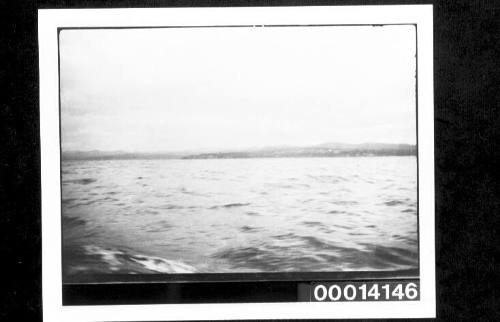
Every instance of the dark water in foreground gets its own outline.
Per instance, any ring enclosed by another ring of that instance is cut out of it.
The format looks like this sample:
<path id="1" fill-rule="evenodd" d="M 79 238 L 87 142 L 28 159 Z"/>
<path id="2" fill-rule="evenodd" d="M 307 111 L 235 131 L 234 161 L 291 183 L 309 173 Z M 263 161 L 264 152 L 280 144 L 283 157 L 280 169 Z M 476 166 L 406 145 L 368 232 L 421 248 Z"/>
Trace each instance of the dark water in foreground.
<path id="1" fill-rule="evenodd" d="M 158 160 L 68 161 L 62 163 L 63 267 L 65 278 L 88 273 L 196 273 L 386 270 L 417 268 L 418 264 L 417 247 L 417 212 L 416 157 L 297 158 L 269 159 Z"/>

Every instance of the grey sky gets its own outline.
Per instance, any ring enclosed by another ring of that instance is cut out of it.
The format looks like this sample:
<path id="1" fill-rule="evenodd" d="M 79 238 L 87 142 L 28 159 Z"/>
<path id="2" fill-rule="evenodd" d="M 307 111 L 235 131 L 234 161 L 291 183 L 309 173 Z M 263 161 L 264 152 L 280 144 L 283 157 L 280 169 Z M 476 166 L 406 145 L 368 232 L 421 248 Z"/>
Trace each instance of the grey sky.
<path id="1" fill-rule="evenodd" d="M 203 149 L 224 149 L 280 145 L 308 145 L 329 142 L 360 143 L 364 142 L 415 143 L 415 31 L 413 26 L 355 27 L 334 27 L 203 28 L 135 29 L 109 30 L 64 30 L 60 33 L 62 150 L 90 150 L 165 151 Z"/>

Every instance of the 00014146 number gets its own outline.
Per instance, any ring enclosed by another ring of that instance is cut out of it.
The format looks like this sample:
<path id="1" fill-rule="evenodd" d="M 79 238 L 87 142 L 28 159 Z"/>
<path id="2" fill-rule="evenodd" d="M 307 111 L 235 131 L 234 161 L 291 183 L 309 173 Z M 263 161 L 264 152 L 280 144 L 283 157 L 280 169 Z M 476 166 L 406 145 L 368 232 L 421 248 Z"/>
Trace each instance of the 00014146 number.
<path id="1" fill-rule="evenodd" d="M 335 302 L 338 301 L 410 301 L 419 300 L 419 281 L 400 281 L 396 282 L 392 281 L 386 282 L 345 282 L 333 283 L 329 282 L 323 283 L 319 283 L 315 282 L 310 284 L 310 301 L 318 302 L 331 301 Z"/>

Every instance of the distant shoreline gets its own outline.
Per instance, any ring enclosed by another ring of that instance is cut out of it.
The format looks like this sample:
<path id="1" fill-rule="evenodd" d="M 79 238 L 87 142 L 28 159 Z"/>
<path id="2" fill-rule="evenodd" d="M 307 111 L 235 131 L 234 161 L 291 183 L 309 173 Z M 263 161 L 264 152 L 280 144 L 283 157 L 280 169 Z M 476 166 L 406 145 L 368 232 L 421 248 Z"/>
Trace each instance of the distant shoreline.
<path id="1" fill-rule="evenodd" d="M 124 155 L 102 156 L 86 156 L 74 157 L 62 156 L 61 161 L 70 161 L 115 160 L 197 160 L 220 159 L 267 159 L 290 158 L 322 158 L 361 157 L 382 157 L 405 156 L 416 156 L 416 153 L 393 152 L 395 153 L 370 153 L 330 154 L 310 154 L 306 155 L 299 154 L 291 155 L 247 155 L 235 153 L 206 154 L 182 156 L 160 155 Z"/>
<path id="2" fill-rule="evenodd" d="M 351 157 L 384 156 L 417 156 L 417 149 L 415 145 L 403 144 L 368 143 L 360 144 L 325 143 L 317 146 L 301 147 L 268 147 L 255 149 L 202 152 L 187 151 L 183 152 L 173 152 L 139 153 L 120 151 L 107 152 L 95 150 L 96 151 L 72 151 L 62 152 L 61 160 L 123 160 L 146 159 L 237 159 L 260 158 L 293 158 L 316 157 Z"/>
<path id="3" fill-rule="evenodd" d="M 362 157 L 360 158 L 383 157 L 405 157 L 412 156 L 417 157 L 413 154 L 411 155 L 363 155 L 349 156 L 345 155 L 339 156 L 290 156 L 264 157 L 235 157 L 213 158 L 153 158 L 149 157 L 119 158 L 99 158 L 75 159 L 63 158 L 60 160 L 64 162 L 75 161 L 107 161 L 148 160 L 213 160 L 229 160 L 252 159 L 303 159 L 308 158 L 312 159 L 331 158 L 355 158 Z"/>

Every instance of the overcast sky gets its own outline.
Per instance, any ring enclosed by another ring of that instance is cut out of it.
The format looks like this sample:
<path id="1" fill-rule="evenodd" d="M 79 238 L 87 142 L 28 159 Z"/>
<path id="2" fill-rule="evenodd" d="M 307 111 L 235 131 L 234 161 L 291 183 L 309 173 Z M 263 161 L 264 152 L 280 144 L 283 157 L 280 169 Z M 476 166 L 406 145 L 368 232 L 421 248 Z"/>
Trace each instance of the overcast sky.
<path id="1" fill-rule="evenodd" d="M 279 145 L 310 145 L 328 142 L 361 143 L 366 142 L 415 143 L 415 30 L 413 26 L 353 27 L 328 27 L 194 28 L 95 30 L 63 30 L 60 35 L 61 105 L 62 150 L 82 150 L 171 151 L 205 149 L 233 149 Z"/>

